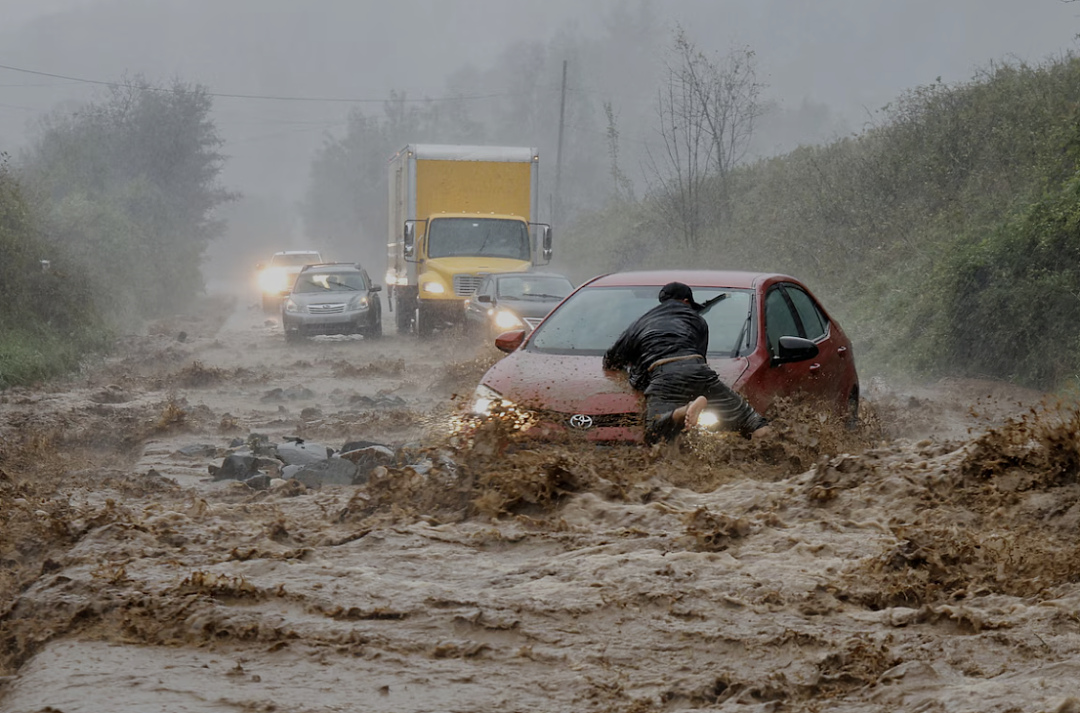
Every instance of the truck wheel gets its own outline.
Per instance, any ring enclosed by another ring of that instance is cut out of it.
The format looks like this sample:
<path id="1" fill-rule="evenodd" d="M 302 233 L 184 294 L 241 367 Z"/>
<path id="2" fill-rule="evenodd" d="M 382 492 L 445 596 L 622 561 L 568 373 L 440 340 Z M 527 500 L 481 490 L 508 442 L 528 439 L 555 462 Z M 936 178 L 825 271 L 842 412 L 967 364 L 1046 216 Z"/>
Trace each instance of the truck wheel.
<path id="1" fill-rule="evenodd" d="M 416 331 L 419 336 L 423 337 L 430 336 L 434 330 L 435 321 L 433 317 L 431 309 L 422 305 L 418 305 L 416 309 Z"/>
<path id="2" fill-rule="evenodd" d="M 398 334 L 402 335 L 407 334 L 412 331 L 412 324 L 415 311 L 415 307 L 412 301 L 402 296 L 395 297 L 395 324 Z"/>

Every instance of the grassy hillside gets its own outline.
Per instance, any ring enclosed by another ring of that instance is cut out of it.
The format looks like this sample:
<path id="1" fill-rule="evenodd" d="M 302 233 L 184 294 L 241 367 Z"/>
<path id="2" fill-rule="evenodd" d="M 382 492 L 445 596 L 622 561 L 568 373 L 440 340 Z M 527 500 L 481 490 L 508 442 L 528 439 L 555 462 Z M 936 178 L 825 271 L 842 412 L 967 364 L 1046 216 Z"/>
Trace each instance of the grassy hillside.
<path id="1" fill-rule="evenodd" d="M 648 197 L 638 202 L 616 201 L 580 221 L 559 241 L 564 262 L 579 266 L 578 273 L 644 266 L 702 265 L 788 272 L 808 280 L 855 338 L 864 372 L 903 370 L 929 375 L 971 375 L 1003 378 L 1048 389 L 1080 375 L 1080 180 L 1076 169 L 1080 141 L 1080 59 L 1070 56 L 1040 66 L 994 65 L 962 85 L 937 84 L 916 89 L 884 109 L 874 127 L 824 146 L 810 146 L 739 169 L 730 184 L 730 214 L 711 227 L 699 249 L 674 248 Z M 705 202 L 720 202 L 718 183 Z"/>

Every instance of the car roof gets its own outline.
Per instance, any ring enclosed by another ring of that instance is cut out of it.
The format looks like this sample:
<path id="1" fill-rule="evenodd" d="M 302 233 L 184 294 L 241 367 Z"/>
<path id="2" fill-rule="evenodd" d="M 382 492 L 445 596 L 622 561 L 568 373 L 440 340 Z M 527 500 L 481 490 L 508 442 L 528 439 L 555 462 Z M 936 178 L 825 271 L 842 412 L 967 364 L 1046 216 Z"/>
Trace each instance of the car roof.
<path id="1" fill-rule="evenodd" d="M 363 267 L 356 263 L 336 262 L 334 263 L 320 263 L 305 265 L 301 271 L 315 270 L 326 271 L 363 271 Z"/>
<path id="2" fill-rule="evenodd" d="M 550 277 L 570 280 L 565 275 L 554 273 L 530 272 L 505 272 L 501 273 L 491 273 L 490 276 L 495 279 L 499 279 L 505 277 L 521 277 L 525 276 L 530 277 Z"/>
<path id="3" fill-rule="evenodd" d="M 708 270 L 684 270 L 672 269 L 668 270 L 634 271 L 614 273 L 598 276 L 585 284 L 590 287 L 633 286 L 661 286 L 674 281 L 682 282 L 690 286 L 711 286 L 750 289 L 763 280 L 774 278 L 797 281 L 783 274 L 742 271 Z"/>

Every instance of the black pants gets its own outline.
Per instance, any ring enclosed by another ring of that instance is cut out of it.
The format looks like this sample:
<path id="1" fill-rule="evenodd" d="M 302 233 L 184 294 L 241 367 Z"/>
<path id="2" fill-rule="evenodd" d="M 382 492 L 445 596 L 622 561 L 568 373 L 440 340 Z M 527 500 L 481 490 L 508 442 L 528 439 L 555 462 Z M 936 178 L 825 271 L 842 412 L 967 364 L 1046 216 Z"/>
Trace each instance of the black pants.
<path id="1" fill-rule="evenodd" d="M 645 442 L 649 444 L 672 439 L 682 431 L 683 425 L 675 421 L 672 415 L 676 409 L 686 405 L 701 395 L 709 401 L 708 408 L 716 412 L 722 429 L 739 432 L 746 436 L 767 423 L 752 407 L 748 402 L 722 382 L 714 371 L 702 360 L 684 360 L 661 365 L 650 374 L 650 382 L 644 393 L 646 400 L 646 421 Z"/>

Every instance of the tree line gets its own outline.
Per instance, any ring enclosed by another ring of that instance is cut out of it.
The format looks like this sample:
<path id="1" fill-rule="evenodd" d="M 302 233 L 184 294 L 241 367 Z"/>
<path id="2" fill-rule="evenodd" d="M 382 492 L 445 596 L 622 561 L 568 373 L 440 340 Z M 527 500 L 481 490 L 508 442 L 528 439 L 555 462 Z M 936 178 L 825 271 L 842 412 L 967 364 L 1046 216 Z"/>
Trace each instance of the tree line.
<path id="1" fill-rule="evenodd" d="M 75 368 L 84 355 L 107 348 L 110 334 L 140 320 L 173 313 L 203 290 L 200 261 L 208 243 L 223 231 L 213 211 L 234 196 L 217 184 L 223 163 L 222 144 L 211 117 L 212 102 L 205 88 L 177 81 L 157 85 L 140 76 L 112 84 L 99 98 L 71 112 L 56 112 L 42 119 L 35 139 L 18 157 L 7 157 L 0 166 L 0 293 L 5 308 L 0 313 L 0 387 L 26 383 Z"/>

